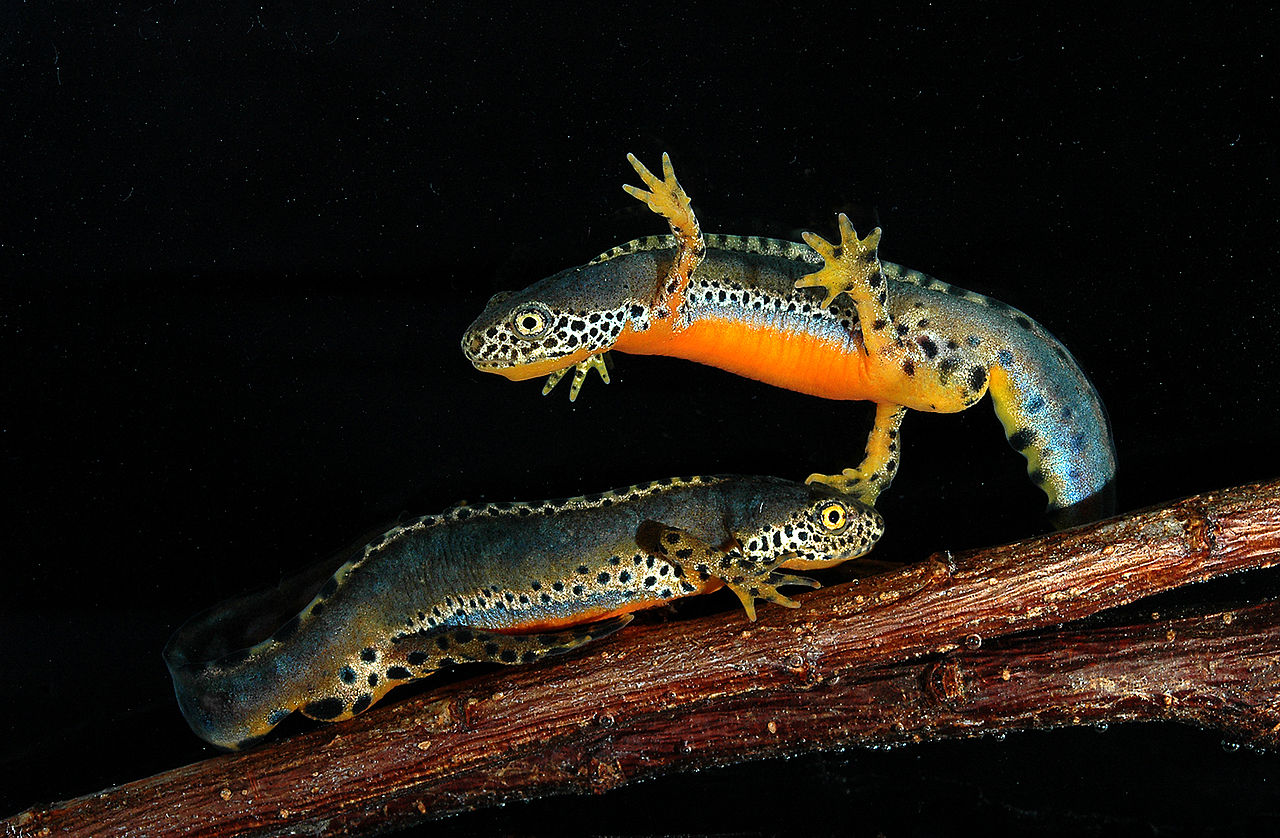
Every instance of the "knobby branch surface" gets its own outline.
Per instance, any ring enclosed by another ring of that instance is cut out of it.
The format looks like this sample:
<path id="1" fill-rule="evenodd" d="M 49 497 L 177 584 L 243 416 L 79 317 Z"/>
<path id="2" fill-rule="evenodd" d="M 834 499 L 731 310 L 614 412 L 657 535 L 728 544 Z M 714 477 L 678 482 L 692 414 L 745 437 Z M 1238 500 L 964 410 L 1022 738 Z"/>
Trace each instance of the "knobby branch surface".
<path id="1" fill-rule="evenodd" d="M 798 612 L 769 607 L 753 625 L 738 612 L 665 624 L 634 626 L 582 654 L 556 662 L 501 670 L 378 708 L 348 723 L 322 726 L 246 753 L 224 755 L 81 798 L 20 813 L 4 823 L 19 834 L 167 835 L 298 834 L 381 830 L 510 800 L 611 788 L 639 778 L 737 761 L 860 744 L 886 744 L 1060 725 L 1131 720 L 1176 720 L 1220 729 L 1238 741 L 1276 745 L 1280 727 L 1280 604 L 1270 603 L 1120 624 L 1048 628 L 1159 592 L 1224 574 L 1280 564 L 1280 481 L 1209 493 L 1105 522 L 996 548 L 933 557 L 917 565 L 807 596 Z"/>

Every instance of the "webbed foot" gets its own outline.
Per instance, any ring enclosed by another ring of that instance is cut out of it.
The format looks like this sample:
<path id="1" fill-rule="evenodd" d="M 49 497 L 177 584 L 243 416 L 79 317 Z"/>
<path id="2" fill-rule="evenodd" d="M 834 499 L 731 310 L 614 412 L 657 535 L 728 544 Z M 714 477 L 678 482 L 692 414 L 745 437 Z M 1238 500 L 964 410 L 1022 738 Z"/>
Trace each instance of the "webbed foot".
<path id="1" fill-rule="evenodd" d="M 879 297 L 885 283 L 878 255 L 878 246 L 882 232 L 879 227 L 860 240 L 847 216 L 842 213 L 838 217 L 841 241 L 838 248 L 817 234 L 809 232 L 802 233 L 805 243 L 824 258 L 824 268 L 795 282 L 795 288 L 817 287 L 825 289 L 826 295 L 820 305 L 825 309 L 841 293 L 847 293 L 855 303 L 877 300 L 882 308 L 885 301 Z M 864 322 L 863 332 L 869 331 Z M 859 308 L 860 318 L 863 311 Z"/>
<path id="2" fill-rule="evenodd" d="M 864 458 L 858 467 L 845 469 L 838 475 L 811 474 L 805 481 L 809 484 L 822 484 L 842 493 L 851 495 L 867 505 L 874 505 L 879 495 L 888 488 L 896 475 L 900 460 L 899 431 L 906 412 L 906 407 L 890 404 L 877 404 L 873 428 L 868 436 Z"/>
<path id="3" fill-rule="evenodd" d="M 592 356 L 570 367 L 555 371 L 549 375 L 546 383 L 541 391 L 544 396 L 550 393 L 559 381 L 563 379 L 570 369 L 574 370 L 574 375 L 570 385 L 569 398 L 571 402 L 575 401 L 588 374 L 592 369 L 596 370 L 605 384 L 610 383 L 607 356 L 606 352 Z"/>
<path id="4" fill-rule="evenodd" d="M 699 226 L 691 206 L 691 200 L 676 178 L 669 155 L 665 151 L 662 158 L 663 178 L 659 178 L 644 166 L 633 153 L 626 157 L 650 191 L 629 185 L 623 185 L 623 190 L 647 205 L 651 210 L 667 219 L 674 233 L 678 236 L 691 233 L 697 236 Z"/>
<path id="5" fill-rule="evenodd" d="M 756 568 L 751 568 L 746 574 L 722 577 L 726 587 L 738 597 L 751 621 L 756 621 L 755 600 L 761 600 L 790 608 L 800 608 L 800 603 L 780 593 L 779 588 L 789 586 L 802 587 L 814 589 L 820 588 L 821 584 L 812 578 L 775 572 L 769 572 L 762 578 Z"/>

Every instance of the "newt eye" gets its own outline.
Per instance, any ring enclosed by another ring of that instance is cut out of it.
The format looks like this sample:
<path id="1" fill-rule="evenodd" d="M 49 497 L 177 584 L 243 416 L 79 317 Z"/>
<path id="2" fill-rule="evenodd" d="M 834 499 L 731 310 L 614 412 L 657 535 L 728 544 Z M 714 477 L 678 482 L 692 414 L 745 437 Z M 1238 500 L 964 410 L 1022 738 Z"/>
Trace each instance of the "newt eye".
<path id="1" fill-rule="evenodd" d="M 848 522 L 848 514 L 847 507 L 839 501 L 830 501 L 822 506 L 819 511 L 819 519 L 824 528 L 829 532 L 834 533 L 844 529 Z"/>
<path id="2" fill-rule="evenodd" d="M 517 333 L 524 338 L 534 339 L 542 336 L 548 331 L 550 320 L 549 311 L 543 306 L 539 304 L 525 305 L 514 312 L 512 318 L 513 325 Z"/>

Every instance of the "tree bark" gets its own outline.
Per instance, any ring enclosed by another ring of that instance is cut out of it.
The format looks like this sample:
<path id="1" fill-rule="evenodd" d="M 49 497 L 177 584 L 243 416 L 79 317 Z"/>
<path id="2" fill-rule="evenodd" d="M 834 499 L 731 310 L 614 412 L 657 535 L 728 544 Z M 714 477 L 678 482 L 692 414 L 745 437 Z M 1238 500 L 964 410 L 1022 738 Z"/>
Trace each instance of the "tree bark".
<path id="1" fill-rule="evenodd" d="M 19 834 L 229 835 L 251 829 L 265 835 L 381 830 L 510 800 L 611 788 L 640 778 L 751 759 L 856 745 L 889 744 L 1064 725 L 1137 720 L 1174 720 L 1219 729 L 1237 741 L 1275 745 L 1280 737 L 1280 605 L 1273 603 L 1093 626 L 1049 627 L 1193 582 L 1280 563 L 1280 481 L 1210 493 L 1104 522 L 992 549 L 934 556 L 919 564 L 804 597 L 801 610 L 763 609 L 759 623 L 747 623 L 740 611 L 664 624 L 637 625 L 569 660 L 497 671 L 378 708 L 350 722 L 323 726 L 247 753 L 224 755 L 82 798 L 20 813 L 4 823 Z"/>

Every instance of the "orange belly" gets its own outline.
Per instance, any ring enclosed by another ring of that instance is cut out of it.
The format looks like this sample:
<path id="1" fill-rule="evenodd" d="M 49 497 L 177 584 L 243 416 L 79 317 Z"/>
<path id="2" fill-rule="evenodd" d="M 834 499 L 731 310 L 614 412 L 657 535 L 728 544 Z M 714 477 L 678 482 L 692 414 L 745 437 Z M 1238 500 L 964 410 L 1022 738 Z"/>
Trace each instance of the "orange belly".
<path id="1" fill-rule="evenodd" d="M 871 375 L 866 354 L 848 343 L 798 332 L 788 332 L 735 320 L 701 319 L 675 333 L 668 324 L 660 321 L 644 332 L 623 331 L 613 347 L 620 352 L 672 356 L 702 363 L 776 386 L 829 399 L 883 401 L 886 388 Z"/>

